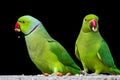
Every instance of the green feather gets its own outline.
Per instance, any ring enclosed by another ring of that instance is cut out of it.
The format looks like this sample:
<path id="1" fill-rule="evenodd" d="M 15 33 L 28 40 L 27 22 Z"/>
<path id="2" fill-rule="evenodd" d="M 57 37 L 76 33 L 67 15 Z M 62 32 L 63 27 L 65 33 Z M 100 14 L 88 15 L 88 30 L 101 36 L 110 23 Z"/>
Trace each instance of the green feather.
<path id="1" fill-rule="evenodd" d="M 114 61 L 110 51 L 108 47 L 108 46 L 104 40 L 102 40 L 101 43 L 100 49 L 98 50 L 98 54 L 99 54 L 102 62 L 107 66 L 111 67 L 115 67 Z"/>
<path id="2" fill-rule="evenodd" d="M 50 36 L 45 28 L 40 21 L 33 17 L 28 15 L 24 15 L 26 16 L 23 16 L 18 19 L 18 23 L 17 25 L 19 24 L 20 28 L 20 29 L 25 35 L 26 47 L 27 45 L 28 52 L 31 59 L 38 69 L 43 73 L 48 73 L 50 74 L 60 72 L 64 74 L 68 73 L 69 71 L 72 74 L 80 74 L 80 70 L 81 70 L 80 68 L 74 61 L 65 48 L 57 41 Z M 19 27 L 15 27 L 17 28 Z"/>
<path id="3" fill-rule="evenodd" d="M 120 74 L 120 70 L 118 69 L 114 63 L 114 61 L 111 54 L 110 50 L 107 44 L 99 32 L 99 25 L 98 23 L 99 19 L 97 15 L 93 14 L 89 14 L 85 16 L 83 20 L 82 26 L 80 32 L 76 41 L 75 48 L 75 53 L 76 57 L 80 60 L 83 66 L 84 71 L 89 71 L 89 70 L 97 74 L 103 73 L 116 74 Z"/>

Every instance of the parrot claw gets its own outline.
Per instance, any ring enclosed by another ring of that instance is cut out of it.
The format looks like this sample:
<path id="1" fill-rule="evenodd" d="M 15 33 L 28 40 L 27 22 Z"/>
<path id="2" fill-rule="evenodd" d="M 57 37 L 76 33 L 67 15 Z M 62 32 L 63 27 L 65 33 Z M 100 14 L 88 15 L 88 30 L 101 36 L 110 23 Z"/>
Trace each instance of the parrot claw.
<path id="1" fill-rule="evenodd" d="M 60 72 L 56 72 L 58 73 L 53 73 L 50 75 L 55 76 L 55 75 L 58 76 L 62 76 L 64 75 Z"/>
<path id="2" fill-rule="evenodd" d="M 60 72 L 59 72 L 55 75 L 59 76 L 63 76 L 64 75 Z"/>
<path id="3" fill-rule="evenodd" d="M 65 76 L 70 76 L 72 74 L 69 72 L 65 74 L 67 75 Z"/>
<path id="4" fill-rule="evenodd" d="M 49 74 L 47 73 L 42 74 L 45 76 L 49 76 Z"/>
<path id="5" fill-rule="evenodd" d="M 89 75 L 88 74 L 86 71 L 83 70 L 79 72 L 85 76 Z"/>

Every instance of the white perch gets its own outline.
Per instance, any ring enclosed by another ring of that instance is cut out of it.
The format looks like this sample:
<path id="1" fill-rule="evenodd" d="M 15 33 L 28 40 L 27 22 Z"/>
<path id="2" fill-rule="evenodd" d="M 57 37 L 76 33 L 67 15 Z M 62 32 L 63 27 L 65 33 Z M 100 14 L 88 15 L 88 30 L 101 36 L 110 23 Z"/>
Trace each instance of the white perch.
<path id="1" fill-rule="evenodd" d="M 104 75 L 90 76 L 82 76 L 78 75 L 68 76 L 51 76 L 53 75 L 49 76 L 37 75 L 1 75 L 0 78 L 0 80 L 120 80 L 120 75 Z"/>

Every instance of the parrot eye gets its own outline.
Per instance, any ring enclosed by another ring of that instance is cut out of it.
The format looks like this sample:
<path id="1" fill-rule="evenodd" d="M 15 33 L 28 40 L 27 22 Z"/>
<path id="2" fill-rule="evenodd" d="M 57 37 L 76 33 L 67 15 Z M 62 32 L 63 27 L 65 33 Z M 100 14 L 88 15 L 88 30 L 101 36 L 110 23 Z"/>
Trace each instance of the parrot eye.
<path id="1" fill-rule="evenodd" d="M 22 21 L 22 23 L 25 23 L 25 21 Z"/>
<path id="2" fill-rule="evenodd" d="M 86 20 L 88 19 L 84 19 L 84 22 L 88 21 Z"/>

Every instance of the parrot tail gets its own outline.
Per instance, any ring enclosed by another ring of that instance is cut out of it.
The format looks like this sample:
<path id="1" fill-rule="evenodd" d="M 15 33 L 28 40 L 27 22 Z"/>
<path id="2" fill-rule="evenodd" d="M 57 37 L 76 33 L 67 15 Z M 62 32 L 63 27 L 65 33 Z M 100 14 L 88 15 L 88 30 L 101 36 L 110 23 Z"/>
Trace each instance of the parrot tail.
<path id="1" fill-rule="evenodd" d="M 115 70 L 114 68 L 114 73 L 116 74 L 120 74 L 120 70 L 116 68 Z"/>
<path id="2" fill-rule="evenodd" d="M 74 75 L 75 74 L 80 74 L 81 69 L 79 67 L 77 68 L 69 66 L 66 66 L 66 71 L 69 72 Z"/>

